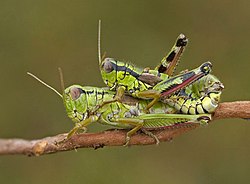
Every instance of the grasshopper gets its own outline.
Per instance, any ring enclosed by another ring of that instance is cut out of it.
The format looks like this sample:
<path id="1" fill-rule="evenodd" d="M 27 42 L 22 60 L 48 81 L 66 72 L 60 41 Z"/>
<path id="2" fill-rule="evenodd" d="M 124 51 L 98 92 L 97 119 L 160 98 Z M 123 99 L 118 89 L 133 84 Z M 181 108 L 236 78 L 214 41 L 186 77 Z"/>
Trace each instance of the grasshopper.
<path id="1" fill-rule="evenodd" d="M 122 102 L 117 101 L 109 103 L 97 108 L 96 107 L 106 101 L 110 101 L 116 96 L 116 92 L 106 88 L 90 87 L 87 86 L 83 87 L 79 85 L 73 85 L 65 89 L 61 69 L 60 71 L 61 84 L 63 91 L 61 95 L 60 93 L 37 77 L 30 73 L 28 74 L 58 94 L 62 99 L 68 116 L 75 124 L 74 128 L 69 132 L 67 138 L 69 138 L 80 130 L 87 131 L 87 126 L 92 123 L 98 122 L 103 124 L 121 128 L 130 129 L 126 134 L 125 145 L 128 145 L 131 137 L 134 134 L 139 130 L 141 130 L 146 134 L 154 138 L 157 145 L 159 142 L 158 138 L 149 130 L 152 130 L 176 126 L 180 124 L 187 124 L 192 123 L 205 124 L 212 119 L 210 114 L 189 115 L 185 114 L 172 114 L 175 110 L 165 103 L 159 101 L 150 109 L 148 114 L 143 111 L 145 109 L 149 102 L 148 100 L 138 99 L 125 95 Z M 178 79 L 193 77 L 185 73 L 184 72 Z M 93 109 L 96 109 L 94 112 Z"/>
<path id="2" fill-rule="evenodd" d="M 186 114 L 213 113 L 218 105 L 222 89 L 224 88 L 223 84 L 213 75 L 209 74 L 212 66 L 210 62 L 203 63 L 199 68 L 203 67 L 205 75 L 197 76 L 187 81 L 182 79 L 178 81 L 174 77 L 179 79 L 179 75 L 172 77 L 176 67 L 178 64 L 181 56 L 188 42 L 188 40 L 184 34 L 180 34 L 170 52 L 164 57 L 160 63 L 154 70 L 138 68 L 131 64 L 126 63 L 110 58 L 101 59 L 100 38 L 101 27 L 99 20 L 98 39 L 98 47 L 99 65 L 102 78 L 106 85 L 112 90 L 116 90 L 117 94 L 114 99 L 103 103 L 104 104 L 116 101 L 121 101 L 121 97 L 125 93 L 137 98 L 148 99 L 153 99 L 146 108 L 146 111 L 152 107 L 158 100 L 160 100 L 176 108 L 180 112 Z M 165 85 L 175 86 L 175 95 L 170 95 L 169 86 Z M 191 75 L 192 71 L 190 72 L 185 71 Z"/>

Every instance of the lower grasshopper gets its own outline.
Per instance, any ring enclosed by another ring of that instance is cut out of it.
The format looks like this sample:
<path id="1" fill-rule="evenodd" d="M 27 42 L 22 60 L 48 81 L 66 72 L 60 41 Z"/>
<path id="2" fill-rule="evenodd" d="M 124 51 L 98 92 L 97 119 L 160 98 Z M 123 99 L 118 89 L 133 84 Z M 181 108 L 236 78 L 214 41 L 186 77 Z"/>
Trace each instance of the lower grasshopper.
<path id="1" fill-rule="evenodd" d="M 211 68 L 211 64 L 208 62 L 201 65 L 206 73 L 206 74 L 188 81 L 181 80 L 177 81 L 173 79 L 179 75 L 172 77 L 172 76 L 182 54 L 188 41 L 188 39 L 181 33 L 168 55 L 164 57 L 160 63 L 154 70 L 146 69 L 142 69 L 134 66 L 134 65 L 118 61 L 112 58 L 106 58 L 102 60 L 100 56 L 100 23 L 99 21 L 98 42 L 98 50 L 100 70 L 104 83 L 112 90 L 117 90 L 117 95 L 111 100 L 104 103 L 104 104 L 116 101 L 120 101 L 123 94 L 126 93 L 134 97 L 145 99 L 153 99 L 146 108 L 146 110 L 150 109 L 159 99 L 173 106 L 182 113 L 189 114 L 212 113 L 218 105 L 221 93 L 224 86 L 216 77 L 210 74 Z M 176 95 L 170 95 L 171 91 L 168 90 L 169 86 L 165 85 L 175 86 L 174 90 L 176 91 Z"/>
<path id="2" fill-rule="evenodd" d="M 211 115 L 209 114 L 190 115 L 180 114 L 168 114 L 176 111 L 165 103 L 158 101 L 153 107 L 149 109 L 149 113 L 147 115 L 144 111 L 149 102 L 149 100 L 137 99 L 127 96 L 128 99 L 121 102 L 113 102 L 106 104 L 96 109 L 97 106 L 114 98 L 116 94 L 115 92 L 104 88 L 90 87 L 83 87 L 79 85 L 72 85 L 64 90 L 64 86 L 63 81 L 62 74 L 60 71 L 61 80 L 61 84 L 63 91 L 62 95 L 53 88 L 39 79 L 31 73 L 27 73 L 57 93 L 63 100 L 68 117 L 75 122 L 75 126 L 68 134 L 67 138 L 69 138 L 77 132 L 77 131 L 82 130 L 86 131 L 89 124 L 96 122 L 121 128 L 131 129 L 126 133 L 125 145 L 129 144 L 130 137 L 139 130 L 141 130 L 148 135 L 154 138 L 158 145 L 159 141 L 156 136 L 152 134 L 149 130 L 162 128 L 172 126 L 179 124 L 195 123 L 202 124 L 207 124 L 207 122 L 211 120 Z M 191 76 L 186 74 L 182 74 L 181 78 L 190 78 Z"/>

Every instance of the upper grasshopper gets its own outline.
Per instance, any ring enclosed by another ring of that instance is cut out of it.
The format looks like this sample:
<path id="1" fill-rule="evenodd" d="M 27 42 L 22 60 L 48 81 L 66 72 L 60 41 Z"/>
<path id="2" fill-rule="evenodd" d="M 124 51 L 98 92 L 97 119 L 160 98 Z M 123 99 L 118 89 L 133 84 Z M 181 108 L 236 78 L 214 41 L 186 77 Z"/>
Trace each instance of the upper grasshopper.
<path id="1" fill-rule="evenodd" d="M 134 97 L 145 99 L 153 99 L 146 108 L 146 111 L 152 107 L 158 100 L 160 100 L 173 106 L 182 113 L 192 114 L 207 113 L 213 113 L 218 104 L 222 90 L 224 87 L 222 83 L 218 79 L 218 78 L 210 74 L 212 65 L 208 62 L 203 63 L 199 68 L 203 67 L 204 72 L 203 75 L 193 77 L 188 80 L 180 79 L 178 75 L 174 77 L 173 76 L 175 69 L 179 62 L 181 56 L 188 42 L 188 40 L 184 34 L 180 34 L 170 52 L 163 58 L 158 66 L 153 70 L 147 69 L 149 68 L 142 69 L 131 64 L 126 63 L 110 58 L 101 59 L 100 38 L 101 27 L 99 20 L 98 39 L 98 45 L 99 65 L 102 78 L 106 85 L 112 90 L 117 91 L 117 95 L 109 102 L 120 101 L 124 93 L 128 94 Z M 195 73 L 189 71 L 185 71 L 188 75 L 192 75 Z M 169 86 L 175 93 L 175 95 L 171 95 L 173 91 L 169 91 Z M 176 78 L 180 80 L 175 80 Z"/>

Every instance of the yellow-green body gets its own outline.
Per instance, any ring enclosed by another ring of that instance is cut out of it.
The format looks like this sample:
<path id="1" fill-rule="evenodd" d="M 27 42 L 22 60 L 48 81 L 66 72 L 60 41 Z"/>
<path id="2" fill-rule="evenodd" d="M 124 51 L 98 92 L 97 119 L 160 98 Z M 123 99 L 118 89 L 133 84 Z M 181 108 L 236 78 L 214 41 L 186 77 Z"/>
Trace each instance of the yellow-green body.
<path id="1" fill-rule="evenodd" d="M 100 107 L 97 107 L 101 104 L 106 101 L 113 99 L 116 93 L 107 89 L 94 87 L 83 87 L 78 85 L 74 85 L 69 87 L 64 91 L 63 95 L 63 99 L 67 114 L 76 124 L 74 128 L 69 132 L 68 137 L 72 136 L 76 132 L 80 129 L 85 129 L 90 124 L 95 122 L 121 128 L 127 128 L 132 129 L 127 133 L 126 140 L 126 144 L 128 144 L 130 138 L 134 133 L 140 129 L 144 131 L 182 124 L 183 123 L 194 123 L 205 124 L 212 119 L 209 114 L 190 115 L 174 114 L 176 110 L 172 108 L 167 104 L 162 102 L 157 102 L 154 107 L 151 108 L 148 114 L 145 113 L 144 110 L 150 101 L 141 99 L 136 100 L 130 97 L 129 97 L 121 103 L 122 102 L 114 102 L 106 104 Z M 152 135 L 158 143 L 158 139 L 152 134 Z"/>

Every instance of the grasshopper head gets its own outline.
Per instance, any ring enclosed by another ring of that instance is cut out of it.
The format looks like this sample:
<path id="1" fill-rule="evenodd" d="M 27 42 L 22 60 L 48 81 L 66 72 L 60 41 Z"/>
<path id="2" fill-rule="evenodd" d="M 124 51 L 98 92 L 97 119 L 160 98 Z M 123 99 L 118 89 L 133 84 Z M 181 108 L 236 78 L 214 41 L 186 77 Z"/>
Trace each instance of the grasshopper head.
<path id="1" fill-rule="evenodd" d="M 84 92 L 84 91 L 81 86 L 77 85 L 72 85 L 64 90 L 63 96 L 63 100 L 66 110 L 67 114 L 70 119 L 75 122 L 79 122 L 85 119 L 87 115 L 87 110 L 86 95 Z"/>
<path id="2" fill-rule="evenodd" d="M 85 94 L 82 86 L 78 85 L 73 85 L 65 89 L 64 85 L 63 74 L 61 68 L 58 68 L 59 70 L 61 86 L 63 92 L 62 93 L 62 97 L 63 101 L 67 114 L 70 119 L 75 122 L 79 122 L 85 119 L 87 115 L 87 111 L 86 94 Z"/>
<path id="3" fill-rule="evenodd" d="M 105 58 L 100 64 L 100 69 L 102 77 L 102 78 L 105 83 L 109 88 L 114 89 L 116 87 L 117 83 L 118 81 L 119 83 L 117 76 L 117 61 L 112 58 Z"/>

